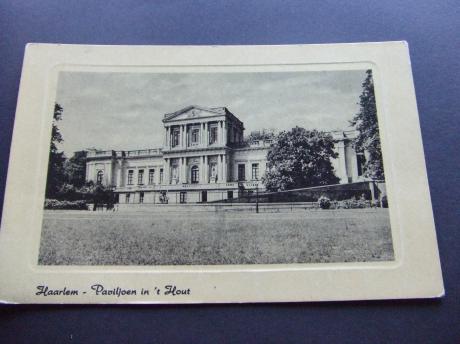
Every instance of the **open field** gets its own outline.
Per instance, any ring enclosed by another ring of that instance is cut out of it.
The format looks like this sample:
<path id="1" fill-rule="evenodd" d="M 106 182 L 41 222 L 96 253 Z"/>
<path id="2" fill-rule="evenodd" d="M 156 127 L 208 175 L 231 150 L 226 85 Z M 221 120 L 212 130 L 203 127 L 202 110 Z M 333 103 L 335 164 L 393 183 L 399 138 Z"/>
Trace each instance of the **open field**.
<path id="1" fill-rule="evenodd" d="M 194 265 L 251 264 L 385 261 L 393 260 L 393 252 L 388 209 L 349 209 L 345 210 L 314 210 L 280 213 L 230 213 L 224 212 L 176 213 L 62 211 L 45 211 L 39 258 L 39 264 L 46 265 Z"/>

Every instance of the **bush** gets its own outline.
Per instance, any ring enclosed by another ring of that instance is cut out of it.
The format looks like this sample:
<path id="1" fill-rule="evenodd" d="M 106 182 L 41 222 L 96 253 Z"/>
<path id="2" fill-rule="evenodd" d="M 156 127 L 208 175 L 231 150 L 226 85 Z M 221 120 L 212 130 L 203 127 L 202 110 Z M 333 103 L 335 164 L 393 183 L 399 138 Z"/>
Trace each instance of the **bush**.
<path id="1" fill-rule="evenodd" d="M 371 207 L 371 201 L 370 201 L 363 199 L 355 200 L 357 199 L 351 199 L 349 200 L 340 201 L 339 203 L 339 208 L 350 209 L 367 208 Z"/>
<path id="2" fill-rule="evenodd" d="M 325 196 L 321 196 L 318 200 L 318 204 L 321 209 L 329 209 L 331 205 L 331 202 L 329 198 Z"/>
<path id="3" fill-rule="evenodd" d="M 45 209 L 76 210 L 88 210 L 88 207 L 86 201 L 82 200 L 72 201 L 64 201 L 53 199 L 46 199 L 45 202 L 44 207 Z"/>

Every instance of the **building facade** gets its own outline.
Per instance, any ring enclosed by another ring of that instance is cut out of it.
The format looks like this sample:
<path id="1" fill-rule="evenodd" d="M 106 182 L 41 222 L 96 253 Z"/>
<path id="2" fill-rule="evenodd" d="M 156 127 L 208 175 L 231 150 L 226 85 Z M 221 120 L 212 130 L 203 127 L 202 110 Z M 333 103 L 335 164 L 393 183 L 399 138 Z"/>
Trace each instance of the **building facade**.
<path id="1" fill-rule="evenodd" d="M 163 119 L 164 133 L 164 142 L 162 148 L 126 151 L 88 149 L 87 154 L 86 180 L 113 186 L 120 204 L 139 203 L 202 203 L 237 198 L 240 191 L 244 189 L 250 192 L 255 190 L 264 191 L 264 186 L 261 180 L 267 165 L 267 154 L 271 144 L 271 140 L 261 140 L 248 143 L 244 142 L 244 124 L 225 107 L 211 108 L 196 106 L 190 106 L 173 113 L 165 114 Z M 362 180 L 362 165 L 365 157 L 355 153 L 352 143 L 354 132 L 333 132 L 335 147 L 338 157 L 331 162 L 341 183 L 348 183 Z"/>

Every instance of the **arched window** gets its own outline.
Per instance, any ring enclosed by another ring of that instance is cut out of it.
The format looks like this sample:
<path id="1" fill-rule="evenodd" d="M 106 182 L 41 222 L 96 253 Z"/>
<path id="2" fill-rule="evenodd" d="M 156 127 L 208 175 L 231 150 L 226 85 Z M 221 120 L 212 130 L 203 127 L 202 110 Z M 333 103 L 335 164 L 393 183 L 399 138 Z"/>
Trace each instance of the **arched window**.
<path id="1" fill-rule="evenodd" d="M 198 183 L 199 181 L 199 168 L 197 166 L 193 166 L 191 169 L 191 183 Z"/>
<path id="2" fill-rule="evenodd" d="M 100 171 L 97 172 L 97 176 L 96 181 L 97 184 L 102 184 L 104 175 L 104 172 L 100 170 Z"/>

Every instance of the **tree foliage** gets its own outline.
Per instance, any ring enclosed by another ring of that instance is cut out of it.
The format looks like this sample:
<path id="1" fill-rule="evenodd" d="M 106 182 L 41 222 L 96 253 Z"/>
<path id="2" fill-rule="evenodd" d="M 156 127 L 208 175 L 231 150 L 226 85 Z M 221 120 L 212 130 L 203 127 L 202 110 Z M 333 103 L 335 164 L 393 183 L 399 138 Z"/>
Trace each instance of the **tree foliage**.
<path id="1" fill-rule="evenodd" d="M 310 131 L 300 127 L 296 127 L 289 131 L 283 131 L 277 135 L 267 156 L 267 171 L 263 179 L 267 189 L 271 191 L 278 191 L 306 187 L 333 184 L 338 183 L 340 179 L 335 176 L 332 164 L 330 159 L 338 157 L 334 150 L 334 144 L 332 136 L 325 132 L 314 130 Z"/>
<path id="2" fill-rule="evenodd" d="M 87 151 L 77 151 L 71 158 L 65 161 L 64 167 L 66 178 L 66 182 L 78 188 L 84 186 L 86 179 L 86 161 Z"/>
<path id="3" fill-rule="evenodd" d="M 91 181 L 83 183 L 85 184 L 82 187 L 78 189 L 78 193 L 84 196 L 79 199 L 84 199 L 89 201 L 95 204 L 105 204 L 112 205 L 116 202 L 115 197 L 116 197 L 112 186 L 108 185 L 96 184 Z"/>
<path id="4" fill-rule="evenodd" d="M 53 198 L 58 192 L 62 186 L 65 181 L 65 177 L 64 166 L 65 158 L 64 153 L 58 151 L 57 144 L 62 143 L 63 139 L 56 123 L 62 119 L 63 108 L 60 105 L 56 103 L 54 108 L 51 139 L 50 146 L 50 151 L 47 177 L 46 196 L 48 198 Z"/>
<path id="5" fill-rule="evenodd" d="M 372 70 L 367 70 L 366 72 L 367 76 L 362 85 L 362 93 L 360 96 L 360 110 L 354 117 L 350 123 L 354 126 L 359 133 L 355 141 L 355 149 L 358 151 L 362 151 L 367 152 L 367 160 L 364 166 L 364 176 L 374 179 L 384 179 L 384 172 L 382 156 L 378 122 Z"/>
<path id="6" fill-rule="evenodd" d="M 62 119 L 63 109 L 60 105 L 56 103 L 54 108 L 49 160 L 46 193 L 46 198 L 56 201 L 78 201 L 80 200 L 97 204 L 106 204 L 113 205 L 115 201 L 115 196 L 112 186 L 96 185 L 92 182 L 86 182 L 86 151 L 78 151 L 69 159 L 66 158 L 63 152 L 59 152 L 58 148 L 58 144 L 63 142 L 63 138 L 58 127 L 58 122 Z"/>

